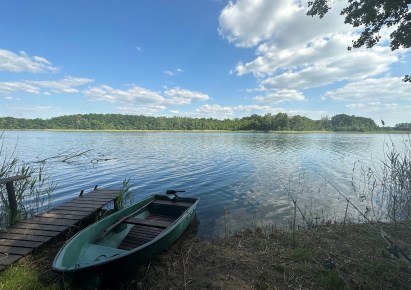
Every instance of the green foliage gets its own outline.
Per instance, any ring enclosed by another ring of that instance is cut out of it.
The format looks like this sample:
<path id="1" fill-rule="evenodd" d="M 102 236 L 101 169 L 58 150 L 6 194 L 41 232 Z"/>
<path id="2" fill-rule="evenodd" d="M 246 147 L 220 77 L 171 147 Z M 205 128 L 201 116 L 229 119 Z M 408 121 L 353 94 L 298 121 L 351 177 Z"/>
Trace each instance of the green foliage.
<path id="1" fill-rule="evenodd" d="M 311 250 L 304 248 L 298 247 L 294 249 L 288 254 L 288 259 L 295 261 L 308 261 L 312 259 L 313 259 L 313 253 L 309 251 Z"/>
<path id="2" fill-rule="evenodd" d="M 403 131 L 411 131 L 411 123 L 399 123 L 401 124 L 396 124 L 394 128 L 394 130 Z"/>
<path id="3" fill-rule="evenodd" d="M 335 269 L 331 269 L 333 270 L 326 270 L 320 273 L 320 280 L 323 285 L 326 289 L 348 289 L 345 284 L 343 280 Z"/>
<path id="4" fill-rule="evenodd" d="M 252 130 L 261 131 L 366 131 L 379 129 L 372 119 L 345 115 L 337 115 L 331 118 L 324 117 L 319 120 L 312 120 L 306 117 L 298 115 L 294 116 L 290 116 L 285 113 L 279 113 L 275 115 L 269 114 L 262 116 L 254 114 L 250 116 L 239 119 L 230 119 L 220 120 L 209 118 L 165 117 L 157 117 L 138 115 L 104 114 L 94 114 L 74 115 L 57 117 L 46 120 L 36 119 L 20 119 L 9 117 L 0 118 L 0 129 L 48 129 L 89 130 L 208 130 L 241 131 Z"/>
<path id="5" fill-rule="evenodd" d="M 339 115 L 333 116 L 331 119 L 331 126 L 333 131 L 357 131 L 359 132 L 374 131 L 378 129 L 378 127 L 372 119 L 368 118 L 352 116 L 349 116 L 345 114 L 341 114 Z"/>
<path id="6" fill-rule="evenodd" d="M 353 48 L 365 47 L 370 48 L 377 44 L 381 39 L 380 30 L 386 27 L 394 27 L 393 31 L 390 35 L 390 46 L 392 50 L 396 50 L 400 48 L 407 48 L 411 47 L 411 0 L 349 0 L 347 6 L 341 10 L 341 15 L 345 15 L 345 23 L 351 24 L 354 27 L 360 27 L 363 29 L 359 38 L 353 41 Z M 307 2 L 310 9 L 306 15 L 313 16 L 317 15 L 321 18 L 330 10 L 330 0 L 315 0 Z M 406 82 L 411 82 L 411 77 L 407 74 L 402 81 Z"/>
<path id="7" fill-rule="evenodd" d="M 49 284 L 41 281 L 41 277 L 42 273 L 30 263 L 27 261 L 25 261 L 9 267 L 0 274 L 0 290 L 7 290 L 28 289 L 32 290 L 55 289 L 61 289 L 57 285 Z"/>
<path id="8" fill-rule="evenodd" d="M 124 178 L 122 185 L 122 189 L 118 197 L 115 201 L 115 207 L 118 211 L 119 210 L 127 206 L 132 204 L 134 200 L 133 199 L 133 195 L 130 189 L 132 186 L 132 184 L 130 184 L 130 178 L 126 178 L 125 180 Z"/>

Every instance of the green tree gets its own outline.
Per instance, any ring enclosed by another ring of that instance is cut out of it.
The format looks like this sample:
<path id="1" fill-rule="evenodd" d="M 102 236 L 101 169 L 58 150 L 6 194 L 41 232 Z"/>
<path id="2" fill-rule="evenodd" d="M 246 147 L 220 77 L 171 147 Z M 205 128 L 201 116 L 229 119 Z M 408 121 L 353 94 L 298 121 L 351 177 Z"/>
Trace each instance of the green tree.
<path id="1" fill-rule="evenodd" d="M 411 0 L 347 0 L 348 4 L 341 12 L 340 14 L 345 16 L 345 23 L 351 24 L 354 27 L 364 27 L 362 32 L 358 39 L 353 41 L 353 48 L 365 47 L 370 48 L 377 44 L 381 39 L 379 32 L 384 27 L 395 27 L 394 31 L 390 34 L 390 44 L 391 50 L 396 50 L 400 48 L 407 48 L 411 47 Z M 331 9 L 331 0 L 315 0 L 307 2 L 310 9 L 306 15 L 313 16 L 317 15 L 321 18 Z M 406 75 L 402 81 L 411 82 L 411 75 Z M 351 51 L 351 46 L 347 48 Z"/>

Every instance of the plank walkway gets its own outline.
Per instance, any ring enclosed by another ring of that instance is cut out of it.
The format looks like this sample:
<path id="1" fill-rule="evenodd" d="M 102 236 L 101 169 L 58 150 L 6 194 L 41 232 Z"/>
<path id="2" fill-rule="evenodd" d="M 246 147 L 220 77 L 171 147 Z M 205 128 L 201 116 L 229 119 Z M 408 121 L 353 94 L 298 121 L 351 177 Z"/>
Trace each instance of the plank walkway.
<path id="1" fill-rule="evenodd" d="M 15 262 L 24 256 L 30 254 L 43 245 L 65 232 L 69 229 L 79 225 L 80 222 L 94 213 L 105 205 L 116 199 L 120 195 L 120 190 L 106 189 L 94 189 L 93 191 L 71 200 L 44 213 L 19 223 L 8 229 L 8 231 L 0 234 L 0 271 L 9 265 Z"/>

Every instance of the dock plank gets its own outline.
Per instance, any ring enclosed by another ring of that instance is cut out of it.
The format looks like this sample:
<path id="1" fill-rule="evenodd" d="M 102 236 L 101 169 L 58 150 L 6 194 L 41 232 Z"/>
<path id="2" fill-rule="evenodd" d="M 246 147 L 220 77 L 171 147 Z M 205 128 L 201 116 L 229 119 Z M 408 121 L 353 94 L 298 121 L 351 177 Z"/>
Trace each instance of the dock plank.
<path id="1" fill-rule="evenodd" d="M 40 246 L 42 243 L 43 242 L 33 241 L 26 241 L 7 239 L 0 239 L 0 244 L 6 246 L 20 247 L 33 248 Z"/>
<path id="2" fill-rule="evenodd" d="M 74 206 L 61 205 L 61 206 L 55 208 L 54 210 L 59 211 L 57 210 L 72 211 L 84 212 L 86 215 L 86 213 L 90 213 L 94 212 L 94 211 L 99 208 L 81 208 Z"/>
<path id="3" fill-rule="evenodd" d="M 13 246 L 1 246 L 0 244 L 0 253 L 15 254 L 22 255 L 26 255 L 32 252 L 34 248 L 11 247 Z"/>
<path id="4" fill-rule="evenodd" d="M 24 222 L 29 223 L 31 223 L 49 225 L 54 225 L 65 226 L 70 227 L 74 225 L 78 222 L 78 220 L 68 219 L 58 219 L 50 217 L 35 217 L 31 219 Z"/>
<path id="5" fill-rule="evenodd" d="M 58 207 L 73 207 L 81 209 L 84 208 L 95 209 L 101 207 L 100 205 L 95 203 L 89 204 L 80 203 L 72 202 L 68 202 Z"/>
<path id="6" fill-rule="evenodd" d="M 60 232 L 64 231 L 68 228 L 67 226 L 51 225 L 46 225 L 34 223 L 33 224 L 26 222 L 22 223 L 20 223 L 13 226 L 15 228 L 31 230 L 36 230 L 53 231 Z"/>
<path id="7" fill-rule="evenodd" d="M 92 214 L 92 213 L 96 211 L 90 210 L 68 210 L 63 208 L 61 209 L 55 209 L 46 213 L 47 214 L 51 214 L 64 215 L 68 214 L 70 215 L 79 216 L 79 220 L 80 219 L 85 216 Z"/>
<path id="8" fill-rule="evenodd" d="M 22 258 L 22 255 L 6 254 L 1 254 L 0 252 L 0 271 L 2 265 L 3 267 L 11 264 L 17 261 Z"/>
<path id="9" fill-rule="evenodd" d="M 39 236 L 54 237 L 56 236 L 61 233 L 58 231 L 47 231 L 41 230 L 27 229 L 13 228 L 8 228 L 8 233 L 15 234 L 32 235 Z"/>
<path id="10" fill-rule="evenodd" d="M 51 213 L 46 213 L 39 215 L 38 215 L 35 217 L 44 218 L 62 219 L 65 220 L 73 220 L 78 221 L 79 219 L 80 218 L 84 216 L 84 212 L 80 215 L 74 215 L 68 212 L 69 213 L 59 213 L 53 212 Z"/>
<path id="11" fill-rule="evenodd" d="M 18 234 L 8 233 L 6 234 L 0 234 L 0 239 L 5 239 L 3 238 L 14 240 L 31 241 L 46 242 L 51 239 L 51 237 L 43 236 L 32 235 Z"/>
<path id="12" fill-rule="evenodd" d="M 36 216 L 23 222 L 17 224 L 10 228 L 5 232 L 0 233 L 0 271 L 9 265 L 15 262 L 24 256 L 29 254 L 39 247 L 43 245 L 79 223 L 87 217 L 88 217 L 119 196 L 121 190 L 105 189 L 96 189 L 79 197 L 75 198 L 52 209 L 42 214 Z"/>

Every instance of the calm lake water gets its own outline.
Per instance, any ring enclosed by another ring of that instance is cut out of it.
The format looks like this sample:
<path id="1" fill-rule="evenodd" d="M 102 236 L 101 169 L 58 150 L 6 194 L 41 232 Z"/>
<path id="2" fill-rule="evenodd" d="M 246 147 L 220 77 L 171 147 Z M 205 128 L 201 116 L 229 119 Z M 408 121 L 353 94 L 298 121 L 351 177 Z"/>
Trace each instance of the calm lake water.
<path id="1" fill-rule="evenodd" d="M 10 153 L 15 149 L 20 160 L 30 162 L 52 157 L 64 152 L 91 150 L 87 156 L 66 163 L 52 159 L 47 162 L 48 174 L 58 184 L 53 196 L 54 206 L 78 195 L 81 189 L 90 190 L 96 185 L 108 188 L 119 188 L 125 178 L 130 178 L 135 201 L 155 193 L 163 193 L 168 189 L 186 190 L 185 195 L 199 196 L 201 200 L 196 213 L 200 222 L 198 234 L 201 238 L 213 238 L 223 235 L 226 230 L 233 231 L 259 223 L 286 226 L 293 217 L 293 204 L 285 189 L 284 184 L 304 211 L 314 211 L 328 217 L 340 216 L 344 214 L 346 202 L 342 198 L 322 176 L 342 191 L 363 209 L 365 205 L 359 201 L 351 186 L 352 168 L 358 159 L 370 164 L 381 159 L 385 143 L 390 142 L 389 136 L 380 134 L 287 134 L 255 133 L 119 132 L 60 132 L 38 131 L 6 131 L 4 135 L 3 153 Z M 407 136 L 401 135 L 391 135 L 392 140 L 400 145 Z M 89 161 L 95 158 L 109 159 L 95 163 Z"/>

